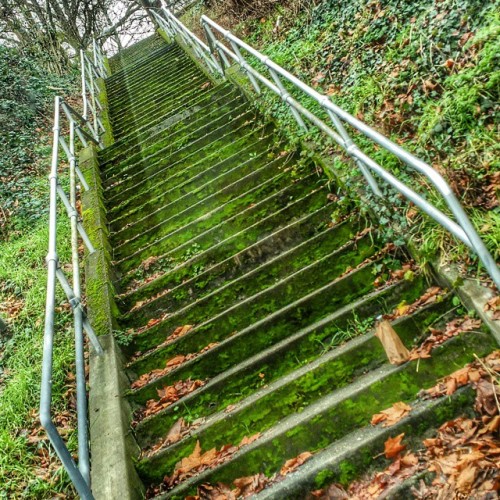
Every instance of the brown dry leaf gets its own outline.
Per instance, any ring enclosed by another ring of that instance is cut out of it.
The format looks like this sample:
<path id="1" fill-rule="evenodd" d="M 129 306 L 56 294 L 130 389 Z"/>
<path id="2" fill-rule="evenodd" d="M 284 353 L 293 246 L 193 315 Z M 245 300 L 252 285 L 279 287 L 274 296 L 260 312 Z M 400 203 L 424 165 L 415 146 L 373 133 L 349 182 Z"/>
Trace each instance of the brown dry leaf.
<path id="1" fill-rule="evenodd" d="M 489 300 L 486 304 L 484 308 L 484 311 L 489 312 L 487 311 L 491 312 L 492 318 L 494 320 L 500 320 L 500 295 L 498 295 Z"/>
<path id="2" fill-rule="evenodd" d="M 401 442 L 405 434 L 403 432 L 397 436 L 393 438 L 388 438 L 384 445 L 384 453 L 386 458 L 390 459 L 395 457 L 402 451 L 407 447 L 401 443 Z"/>
<path id="3" fill-rule="evenodd" d="M 174 357 L 167 361 L 166 366 L 167 367 L 172 367 L 181 364 L 186 360 L 186 356 L 182 355 L 178 355 Z"/>
<path id="4" fill-rule="evenodd" d="M 181 416 L 171 428 L 167 434 L 165 441 L 169 443 L 174 443 L 178 441 L 182 438 L 182 432 L 186 424 L 183 418 Z"/>
<path id="5" fill-rule="evenodd" d="M 269 484 L 270 480 L 264 474 L 260 473 L 252 476 L 239 478 L 233 481 L 234 486 L 237 488 L 231 491 L 234 496 L 234 498 L 246 498 L 256 494 L 263 490 Z"/>
<path id="6" fill-rule="evenodd" d="M 377 324 L 375 334 L 382 344 L 390 363 L 397 365 L 404 363 L 409 359 L 410 353 L 404 345 L 388 320 L 383 320 Z"/>
<path id="7" fill-rule="evenodd" d="M 408 405 L 403 402 L 395 403 L 389 408 L 372 416 L 371 425 L 376 425 L 381 422 L 384 422 L 383 427 L 387 427 L 393 425 L 398 422 L 403 418 L 410 412 L 412 408 Z"/>
<path id="8" fill-rule="evenodd" d="M 197 440 L 195 447 L 192 453 L 187 457 L 183 458 L 176 468 L 178 470 L 182 470 L 183 472 L 187 472 L 201 465 L 201 448 L 199 440 Z"/>
<path id="9" fill-rule="evenodd" d="M 260 432 L 248 437 L 245 436 L 241 441 L 239 445 L 239 447 L 241 447 L 249 444 L 253 442 L 259 438 L 261 434 L 260 435 Z"/>
<path id="10" fill-rule="evenodd" d="M 295 470 L 313 456 L 310 452 L 306 451 L 291 459 L 287 460 L 281 469 L 280 472 L 281 475 L 285 475 Z"/>

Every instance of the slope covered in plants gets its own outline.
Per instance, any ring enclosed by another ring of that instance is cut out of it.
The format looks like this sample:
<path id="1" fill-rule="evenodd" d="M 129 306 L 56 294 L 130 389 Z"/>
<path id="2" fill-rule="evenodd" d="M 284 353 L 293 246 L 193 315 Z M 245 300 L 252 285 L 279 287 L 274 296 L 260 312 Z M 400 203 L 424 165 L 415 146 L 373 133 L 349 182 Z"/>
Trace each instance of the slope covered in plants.
<path id="1" fill-rule="evenodd" d="M 195 4 L 183 18 L 197 31 L 200 13 L 205 13 L 267 54 L 275 61 L 320 91 L 329 95 L 334 102 L 416 154 L 445 175 L 471 215 L 476 226 L 495 257 L 499 257 L 500 227 L 499 200 L 500 174 L 497 139 L 499 122 L 499 30 L 498 1 L 456 0 L 410 2 L 369 0 L 341 1 L 326 0 L 321 2 L 260 2 L 251 9 L 247 2 L 216 2 Z M 446 257 L 452 260 L 464 254 L 462 247 L 452 243 L 439 228 L 415 217 L 415 210 L 400 214 L 398 222 L 404 227 L 413 222 L 416 245 L 425 257 L 446 248 Z M 292 125 L 293 119 L 282 103 L 265 104 L 271 113 Z M 374 149 L 374 157 L 402 176 L 401 166 Z M 330 151 L 337 167 L 341 172 L 343 160 L 336 151 Z M 476 260 L 467 260 L 471 272 L 475 268 Z M 424 183 L 421 190 L 425 193 L 430 189 Z"/>

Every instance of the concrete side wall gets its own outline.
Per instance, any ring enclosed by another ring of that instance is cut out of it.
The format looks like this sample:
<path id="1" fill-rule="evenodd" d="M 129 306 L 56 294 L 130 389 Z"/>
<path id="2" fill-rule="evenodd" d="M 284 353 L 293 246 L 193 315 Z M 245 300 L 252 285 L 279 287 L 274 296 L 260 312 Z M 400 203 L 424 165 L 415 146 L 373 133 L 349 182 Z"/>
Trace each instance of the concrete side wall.
<path id="1" fill-rule="evenodd" d="M 104 355 L 100 357 L 91 352 L 89 376 L 90 380 L 89 407 L 90 434 L 92 461 L 91 466 L 92 491 L 97 500 L 119 499 L 124 500 L 144 498 L 143 486 L 134 467 L 133 460 L 139 453 L 138 446 L 130 433 L 131 409 L 123 395 L 128 383 L 124 372 L 121 354 L 113 335 L 116 325 L 117 308 L 114 299 L 112 279 L 110 249 L 97 155 L 97 151 L 93 145 L 81 151 L 79 165 L 90 187 L 82 196 L 83 224 L 96 250 L 93 254 L 87 255 L 85 261 L 87 306 L 89 318 L 104 348 Z"/>

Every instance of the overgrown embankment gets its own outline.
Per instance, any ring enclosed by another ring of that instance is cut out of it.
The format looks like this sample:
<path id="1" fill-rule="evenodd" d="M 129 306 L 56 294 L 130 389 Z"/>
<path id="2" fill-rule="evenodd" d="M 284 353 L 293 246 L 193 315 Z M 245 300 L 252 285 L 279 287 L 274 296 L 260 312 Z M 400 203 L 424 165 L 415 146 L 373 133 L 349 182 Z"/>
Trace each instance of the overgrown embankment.
<path id="1" fill-rule="evenodd" d="M 59 495 L 73 496 L 66 475 L 40 427 L 38 415 L 45 304 L 46 270 L 45 262 L 48 240 L 48 187 L 47 176 L 50 164 L 53 99 L 55 94 L 66 95 L 75 92 L 73 75 L 59 77 L 44 70 L 43 62 L 19 51 L 0 46 L 0 127 L 2 134 L 0 150 L 0 315 L 8 325 L 7 332 L 0 332 L 0 498 L 53 498 Z M 72 333 L 67 323 L 70 316 L 61 294 L 57 295 L 58 316 L 54 360 L 53 396 L 56 421 L 72 450 L 76 449 L 73 433 L 74 409 Z M 62 264 L 70 262 L 69 243 L 69 224 L 61 217 L 58 247 Z"/>
<path id="2" fill-rule="evenodd" d="M 260 16 L 258 9 L 249 9 L 247 2 L 232 0 L 232 2 L 212 2 L 208 8 L 199 2 L 184 16 L 193 29 L 199 29 L 198 21 L 201 13 L 205 13 L 247 40 L 316 89 L 330 96 L 333 101 L 421 157 L 446 176 L 472 217 L 473 221 L 494 256 L 499 258 L 500 226 L 499 198 L 500 180 L 500 164 L 498 160 L 499 92 L 500 18 L 498 14 L 499 2 L 484 2 L 477 0 L 454 0 L 409 2 L 369 0 L 309 2 L 306 9 L 303 2 L 281 2 L 272 8 L 263 0 Z M 414 209 L 400 210 L 396 222 L 405 229 L 412 226 L 415 242 L 424 257 L 431 256 L 438 250 L 446 250 L 447 258 L 453 260 L 465 255 L 463 247 L 451 241 L 444 231 L 425 220 L 417 217 Z M 372 150 L 376 159 L 405 177 L 408 173 L 392 158 L 380 151 Z M 273 114 L 292 126 L 293 119 L 282 103 L 266 104 Z M 334 149 L 329 151 L 338 170 L 345 173 L 344 158 Z M 465 261 L 468 273 L 476 270 L 477 261 L 473 258 Z M 421 191 L 437 203 L 425 182 L 421 181 Z M 361 147 L 369 147 L 360 140 Z"/>

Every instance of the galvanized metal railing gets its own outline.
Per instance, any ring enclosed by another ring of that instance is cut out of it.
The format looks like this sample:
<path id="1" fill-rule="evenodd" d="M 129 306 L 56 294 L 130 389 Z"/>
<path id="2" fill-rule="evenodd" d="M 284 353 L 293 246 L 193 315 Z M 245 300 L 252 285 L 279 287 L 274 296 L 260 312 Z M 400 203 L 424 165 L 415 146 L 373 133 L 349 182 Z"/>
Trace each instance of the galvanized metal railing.
<path id="1" fill-rule="evenodd" d="M 99 78 L 107 78 L 107 72 L 103 60 L 103 56 L 100 48 L 93 39 L 92 53 L 93 59 L 92 61 L 85 51 L 80 49 L 81 84 L 82 88 L 83 110 L 83 119 L 88 120 L 86 123 L 88 128 L 94 137 L 98 140 L 100 133 L 105 132 L 105 128 L 99 116 L 103 109 L 103 105 L 100 101 L 96 87 L 95 80 Z M 89 109 L 91 117 L 89 118 Z"/>
<path id="2" fill-rule="evenodd" d="M 75 151 L 75 144 L 77 136 L 85 148 L 90 142 L 99 145 L 99 131 L 104 129 L 98 115 L 98 108 L 102 109 L 95 93 L 94 77 L 98 77 L 104 68 L 91 63 L 83 51 L 81 55 L 82 87 L 84 110 L 83 116 L 60 97 L 55 97 L 52 158 L 50 175 L 49 236 L 47 260 L 48 271 L 43 352 L 40 406 L 40 421 L 81 498 L 93 500 L 90 484 L 90 468 L 87 401 L 84 348 L 84 330 L 97 355 L 103 355 L 103 350 L 82 306 L 80 268 L 78 248 L 80 239 L 91 254 L 95 251 L 80 221 L 77 206 L 77 178 L 84 190 L 90 189 L 78 166 Z M 78 446 L 78 467 L 71 455 L 52 418 L 52 379 L 55 326 L 55 314 L 56 284 L 58 280 L 72 308 L 75 343 L 75 369 L 77 408 Z M 58 197 L 62 203 L 70 220 L 71 228 L 72 279 L 70 284 L 59 263 L 57 248 Z M 63 172 L 69 176 L 69 198 L 60 182 L 59 173 L 61 151 L 65 154 L 68 166 Z M 89 106 L 92 112 L 92 123 L 86 118 Z M 62 131 L 63 119 L 68 135 L 65 139 Z M 97 48 L 93 53 L 97 63 Z"/>
<path id="3" fill-rule="evenodd" d="M 383 199 L 384 195 L 379 186 L 380 180 L 392 187 L 476 253 L 497 287 L 500 288 L 500 270 L 446 180 L 431 166 L 333 103 L 328 96 L 320 93 L 274 62 L 268 57 L 252 47 L 206 16 L 200 18 L 208 43 L 202 41 L 180 22 L 170 10 L 163 7 L 152 11 L 159 24 L 171 38 L 179 36 L 207 66 L 214 73 L 225 79 L 225 70 L 233 64 L 238 64 L 248 78 L 256 93 L 261 94 L 261 85 L 272 91 L 287 104 L 293 116 L 301 128 L 307 130 L 309 123 L 316 127 L 345 151 L 355 162 L 371 190 L 378 197 Z M 390 153 L 411 169 L 426 177 L 445 203 L 453 217 L 453 219 L 418 193 L 409 185 L 378 163 L 358 146 L 352 136 L 348 131 L 348 127 L 378 147 Z M 310 110 L 304 101 L 311 100 L 321 107 L 328 119 L 329 123 Z M 247 60 L 248 56 L 267 71 L 266 76 Z M 293 97 L 288 89 L 296 92 Z"/>

